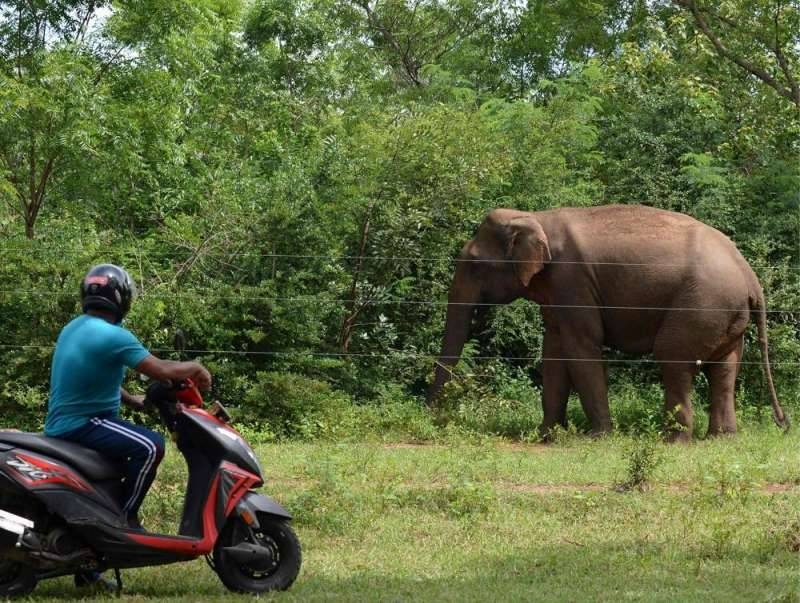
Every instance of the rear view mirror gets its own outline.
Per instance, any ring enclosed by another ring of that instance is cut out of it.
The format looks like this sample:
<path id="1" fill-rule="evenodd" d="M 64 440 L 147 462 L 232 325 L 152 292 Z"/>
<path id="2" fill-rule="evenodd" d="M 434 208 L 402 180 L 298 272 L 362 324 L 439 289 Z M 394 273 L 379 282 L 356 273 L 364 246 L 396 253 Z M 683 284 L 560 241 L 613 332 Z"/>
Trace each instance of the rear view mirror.
<path id="1" fill-rule="evenodd" d="M 182 360 L 185 349 L 185 337 L 183 332 L 181 329 L 177 329 L 174 336 L 174 348 L 177 353 L 180 359 Z"/>

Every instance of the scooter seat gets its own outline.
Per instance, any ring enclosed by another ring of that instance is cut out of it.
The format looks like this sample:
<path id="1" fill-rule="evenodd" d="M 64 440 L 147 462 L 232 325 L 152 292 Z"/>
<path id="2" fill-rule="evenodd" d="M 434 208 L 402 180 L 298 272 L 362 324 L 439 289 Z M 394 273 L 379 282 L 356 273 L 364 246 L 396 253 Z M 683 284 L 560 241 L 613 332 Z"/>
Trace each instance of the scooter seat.
<path id="1" fill-rule="evenodd" d="M 95 450 L 64 440 L 48 437 L 40 434 L 21 432 L 6 432 L 0 431 L 0 443 L 42 454 L 67 463 L 92 481 L 102 481 L 121 478 L 123 472 L 116 464 L 104 458 Z"/>

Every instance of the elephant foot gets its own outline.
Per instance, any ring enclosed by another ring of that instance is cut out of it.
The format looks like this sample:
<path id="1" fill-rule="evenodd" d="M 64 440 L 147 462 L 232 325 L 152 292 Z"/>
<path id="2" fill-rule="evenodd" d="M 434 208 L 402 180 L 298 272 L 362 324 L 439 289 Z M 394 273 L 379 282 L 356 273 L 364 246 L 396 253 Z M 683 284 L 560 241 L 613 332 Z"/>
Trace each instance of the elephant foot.
<path id="1" fill-rule="evenodd" d="M 549 427 L 545 428 L 540 426 L 537 430 L 537 435 L 541 443 L 553 443 L 557 429 L 556 427 Z"/>
<path id="2" fill-rule="evenodd" d="M 691 431 L 687 428 L 676 430 L 671 431 L 666 435 L 666 440 L 668 443 L 685 444 L 690 444 L 692 440 L 692 436 Z"/>
<path id="3" fill-rule="evenodd" d="M 594 439 L 599 439 L 604 437 L 609 436 L 613 433 L 613 429 L 610 427 L 604 428 L 592 429 L 589 433 L 590 437 Z"/>
<path id="4" fill-rule="evenodd" d="M 558 424 L 549 425 L 541 424 L 537 429 L 537 433 L 539 440 L 543 443 L 553 443 L 557 438 L 559 433 L 565 433 L 567 429 L 567 424 Z"/>
<path id="5" fill-rule="evenodd" d="M 598 438 L 603 437 L 609 435 L 613 432 L 613 425 L 610 419 L 605 420 L 597 421 L 592 427 L 590 431 L 590 436 L 594 438 Z"/>
<path id="6" fill-rule="evenodd" d="M 724 436 L 734 436 L 737 432 L 736 427 L 714 427 L 710 426 L 707 432 L 706 436 L 707 440 L 708 438 Z"/>

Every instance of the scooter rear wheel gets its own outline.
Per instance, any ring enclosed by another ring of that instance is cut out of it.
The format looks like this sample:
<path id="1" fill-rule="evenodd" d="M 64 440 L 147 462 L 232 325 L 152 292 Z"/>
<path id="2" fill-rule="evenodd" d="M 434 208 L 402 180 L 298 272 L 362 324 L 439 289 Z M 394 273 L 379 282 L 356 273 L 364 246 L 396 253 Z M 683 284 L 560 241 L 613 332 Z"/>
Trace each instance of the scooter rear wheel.
<path id="1" fill-rule="evenodd" d="M 33 569 L 21 563 L 14 561 L 0 559 L 0 599 L 14 598 L 26 596 L 32 592 L 36 586 L 37 582 Z"/>
<path id="2" fill-rule="evenodd" d="M 288 589 L 296 579 L 300 569 L 302 555 L 300 541 L 287 521 L 267 515 L 259 515 L 260 529 L 251 529 L 238 517 L 232 516 L 226 524 L 214 549 L 214 568 L 224 585 L 233 592 L 254 593 Z M 258 557 L 249 562 L 240 557 L 230 550 L 236 545 L 254 545 L 259 552 Z"/>

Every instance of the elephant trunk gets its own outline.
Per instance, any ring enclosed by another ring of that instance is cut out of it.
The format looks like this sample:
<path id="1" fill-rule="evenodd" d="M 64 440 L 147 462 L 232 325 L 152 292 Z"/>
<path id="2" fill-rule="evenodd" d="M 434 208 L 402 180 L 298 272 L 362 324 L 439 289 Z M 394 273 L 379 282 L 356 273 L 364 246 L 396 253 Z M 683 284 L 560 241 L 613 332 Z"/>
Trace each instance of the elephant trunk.
<path id="1" fill-rule="evenodd" d="M 755 314 L 755 321 L 757 325 L 759 345 L 771 400 L 773 419 L 778 426 L 784 429 L 788 429 L 789 425 L 789 420 L 780 405 L 774 383 L 769 360 L 768 349 L 768 341 L 766 321 L 766 306 L 763 294 L 760 290 L 758 295 L 751 298 L 751 312 Z"/>
<path id="2" fill-rule="evenodd" d="M 427 392 L 426 401 L 429 406 L 433 406 L 441 389 L 452 377 L 452 368 L 458 361 L 470 332 L 476 304 L 478 300 L 478 292 L 464 291 L 458 284 L 458 273 L 449 294 L 444 338 L 440 354 L 436 364 L 434 378 Z"/>

